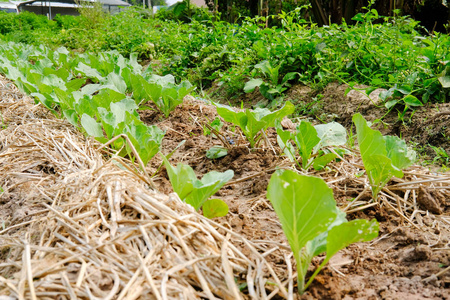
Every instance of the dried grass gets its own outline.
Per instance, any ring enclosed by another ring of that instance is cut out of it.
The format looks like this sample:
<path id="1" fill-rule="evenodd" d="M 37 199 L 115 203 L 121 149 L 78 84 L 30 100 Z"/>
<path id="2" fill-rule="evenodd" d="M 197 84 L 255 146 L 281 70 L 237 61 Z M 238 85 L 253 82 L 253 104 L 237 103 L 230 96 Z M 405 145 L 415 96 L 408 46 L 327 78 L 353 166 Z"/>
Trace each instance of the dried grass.
<path id="1" fill-rule="evenodd" d="M 248 297 L 242 294 L 235 283 L 236 278 L 247 283 L 251 299 L 268 299 L 276 295 L 287 297 L 286 283 L 282 283 L 254 244 L 228 229 L 198 214 L 172 194 L 167 196 L 154 191 L 135 166 L 120 158 L 107 159 L 96 142 L 86 138 L 65 121 L 57 119 L 41 106 L 32 104 L 32 100 L 22 95 L 5 78 L 0 78 L 0 104 L 3 121 L 0 133 L 0 185 L 4 190 L 0 197 L 0 260 L 0 294 L 22 299 L 194 299 L 204 298 L 241 299 Z M 247 254 L 242 253 L 235 244 L 243 244 Z M 267 282 L 279 283 L 276 288 Z"/>
<path id="2" fill-rule="evenodd" d="M 0 186 L 4 191 L 0 195 L 0 295 L 7 295 L 20 299 L 226 299 L 269 299 L 275 296 L 293 299 L 295 273 L 292 256 L 287 245 L 272 241 L 258 240 L 250 241 L 226 227 L 205 218 L 180 201 L 175 194 L 163 195 L 152 189 L 152 184 L 146 173 L 139 171 L 139 167 L 120 157 L 110 159 L 102 145 L 85 137 L 67 122 L 57 119 L 47 110 L 21 94 L 10 82 L 0 76 Z M 412 226 L 419 230 L 430 229 L 430 224 L 424 226 L 422 216 L 428 215 L 427 199 L 441 199 L 441 207 L 448 207 L 450 176 L 432 173 L 424 167 L 414 166 L 405 173 L 405 177 L 386 186 L 380 194 L 378 202 L 373 201 L 367 176 L 359 176 L 364 169 L 358 156 L 349 156 L 325 171 L 315 172 L 316 176 L 323 177 L 341 200 L 341 208 L 349 214 L 373 207 L 395 213 L 403 223 L 398 226 Z M 278 264 L 284 262 L 288 278 L 279 278 L 265 257 L 276 255 Z M 450 225 L 448 214 L 435 216 L 431 229 L 437 226 L 447 232 Z M 234 184 L 274 171 L 270 169 L 229 183 Z M 236 279 L 241 283 L 246 283 L 246 293 L 241 293 L 236 284 Z M 436 234 L 436 238 L 430 241 L 430 246 L 439 242 L 440 235 Z M 283 162 L 282 167 L 289 168 L 289 162 Z M 374 244 L 387 237 L 382 235 Z M 345 203 L 351 194 L 354 199 Z"/>

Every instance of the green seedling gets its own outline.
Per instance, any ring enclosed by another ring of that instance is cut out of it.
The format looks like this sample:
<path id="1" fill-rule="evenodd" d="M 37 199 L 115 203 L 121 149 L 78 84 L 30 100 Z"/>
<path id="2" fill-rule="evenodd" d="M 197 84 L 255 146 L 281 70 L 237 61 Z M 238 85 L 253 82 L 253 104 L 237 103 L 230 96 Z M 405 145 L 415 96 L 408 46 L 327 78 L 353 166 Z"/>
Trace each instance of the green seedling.
<path id="1" fill-rule="evenodd" d="M 226 121 L 240 127 L 242 131 L 250 143 L 250 147 L 255 147 L 255 146 L 262 136 L 261 131 L 267 130 L 267 128 L 275 126 L 275 123 L 282 120 L 286 116 L 293 113 L 295 109 L 294 105 L 287 101 L 283 107 L 276 111 L 272 112 L 268 109 L 258 108 L 254 110 L 236 111 L 232 108 L 224 105 L 216 104 L 218 114 Z"/>
<path id="2" fill-rule="evenodd" d="M 314 177 L 302 175 L 290 170 L 278 170 L 272 176 L 268 186 L 267 196 L 279 218 L 297 264 L 298 281 L 298 292 L 302 294 L 320 271 L 332 257 L 340 250 L 355 242 L 369 241 L 378 235 L 378 224 L 376 220 L 359 220 L 347 221 L 344 213 L 337 208 L 332 191 L 322 179 Z M 326 257 L 305 285 L 306 274 L 313 257 L 326 252 Z"/>
<path id="3" fill-rule="evenodd" d="M 277 140 L 280 147 L 291 161 L 295 161 L 298 165 L 300 167 L 306 170 L 312 166 L 317 170 L 321 169 L 337 157 L 335 153 L 327 153 L 318 150 L 325 147 L 344 145 L 346 142 L 346 131 L 343 126 L 335 122 L 313 126 L 308 121 L 302 121 L 294 134 L 288 131 L 283 131 L 280 126 L 277 126 Z M 297 162 L 295 149 L 291 142 L 294 141 L 302 161 L 301 165 Z"/>
<path id="4" fill-rule="evenodd" d="M 406 168 L 414 163 L 416 159 L 416 152 L 407 147 L 405 142 L 399 138 L 394 136 L 384 136 L 378 131 L 371 129 L 367 124 L 366 120 L 358 113 L 353 116 L 353 121 L 356 127 L 357 134 L 357 138 L 364 166 L 366 170 L 372 190 L 373 199 L 376 201 L 378 194 L 381 190 L 394 175 L 398 178 L 403 178 L 402 169 Z"/>
<path id="5" fill-rule="evenodd" d="M 209 149 L 208 149 L 206 153 L 206 157 L 210 159 L 217 159 L 226 156 L 228 153 L 228 149 L 223 147 L 218 146 L 214 146 Z"/>
<path id="6" fill-rule="evenodd" d="M 217 116 L 209 125 L 211 128 L 219 132 L 221 132 L 220 131 L 224 124 L 223 123 Z M 213 134 L 213 136 L 215 136 L 210 129 L 206 126 L 204 126 L 204 135 L 207 136 L 211 134 Z"/>
<path id="7" fill-rule="evenodd" d="M 190 166 L 183 164 L 178 164 L 177 167 L 173 167 L 169 162 L 166 157 L 162 155 L 163 160 L 171 183 L 174 190 L 178 195 L 182 201 L 192 206 L 195 210 L 199 210 L 207 201 L 209 197 L 213 195 L 234 176 L 234 172 L 232 170 L 228 170 L 222 173 L 220 172 L 212 171 L 204 175 L 201 180 L 199 180 Z M 207 209 L 208 212 L 206 216 L 210 215 L 219 216 L 223 216 L 227 214 L 228 208 L 224 202 L 219 199 L 214 199 L 214 202 L 208 204 Z M 219 205 L 217 201 L 221 201 L 224 203 Z"/>
<path id="8" fill-rule="evenodd" d="M 265 61 L 255 65 L 255 69 L 262 73 L 266 80 L 260 78 L 256 78 L 252 79 L 245 84 L 244 91 L 247 93 L 253 92 L 257 86 L 259 90 L 264 97 L 270 100 L 273 100 L 277 97 L 281 96 L 283 92 L 287 90 L 287 88 L 291 86 L 289 83 L 290 80 L 294 80 L 298 74 L 297 72 L 293 72 L 287 73 L 282 79 L 279 83 L 279 73 L 282 63 L 275 67 L 273 67 L 269 61 L 265 60 Z"/>

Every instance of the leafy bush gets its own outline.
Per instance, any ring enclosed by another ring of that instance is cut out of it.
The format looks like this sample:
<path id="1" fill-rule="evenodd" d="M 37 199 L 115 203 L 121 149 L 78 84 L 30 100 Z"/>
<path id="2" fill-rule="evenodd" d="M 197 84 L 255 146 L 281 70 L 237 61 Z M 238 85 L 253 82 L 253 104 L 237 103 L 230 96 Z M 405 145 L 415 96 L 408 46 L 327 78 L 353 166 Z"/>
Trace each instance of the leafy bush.
<path id="1" fill-rule="evenodd" d="M 407 17 L 381 17 L 374 9 L 354 17 L 355 25 L 344 24 L 320 28 L 299 18 L 299 12 L 282 13 L 279 17 L 282 26 L 269 28 L 256 19 L 244 19 L 239 25 L 220 22 L 191 20 L 189 24 L 149 17 L 148 11 L 137 8 L 131 8 L 119 14 L 110 16 L 91 29 L 86 30 L 83 17 L 59 17 L 54 21 L 23 15 L 3 14 L 0 20 L 0 31 L 5 39 L 37 44 L 47 44 L 54 48 L 63 46 L 80 51 L 99 52 L 114 49 L 126 57 L 135 52 L 142 59 L 158 60 L 158 75 L 174 74 L 176 82 L 187 79 L 202 90 L 214 87 L 229 94 L 242 93 L 247 81 L 247 92 L 259 84 L 262 93 L 269 98 L 277 97 L 286 92 L 289 85 L 299 82 L 320 88 L 335 80 L 353 85 L 357 83 L 369 85 L 373 88 L 382 87 L 390 90 L 380 96 L 390 105 L 397 103 L 410 105 L 412 99 L 418 99 L 413 103 L 444 102 L 449 97 L 450 39 L 449 35 L 437 34 L 430 36 L 420 36 L 417 22 Z"/>

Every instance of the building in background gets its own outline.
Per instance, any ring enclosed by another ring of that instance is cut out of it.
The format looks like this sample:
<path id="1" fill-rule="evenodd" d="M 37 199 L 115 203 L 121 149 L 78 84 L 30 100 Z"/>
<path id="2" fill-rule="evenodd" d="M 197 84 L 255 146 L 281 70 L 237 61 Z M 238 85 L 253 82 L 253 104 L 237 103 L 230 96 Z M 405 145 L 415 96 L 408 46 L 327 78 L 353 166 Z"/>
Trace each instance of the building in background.
<path id="1" fill-rule="evenodd" d="M 17 4 L 17 8 L 19 12 L 23 11 L 27 11 L 42 15 L 47 15 L 49 19 L 53 19 L 57 14 L 64 15 L 80 15 L 77 9 L 78 5 L 75 0 L 49 0 L 45 1 L 39 0 L 28 0 L 30 1 L 21 2 Z M 118 12 L 127 7 L 131 5 L 125 1 L 119 0 L 85 0 L 85 2 L 93 2 L 97 1 L 101 3 L 104 10 L 113 13 Z"/>
<path id="2" fill-rule="evenodd" d="M 18 13 L 17 5 L 16 3 L 8 2 L 0 2 L 0 11 L 2 11 L 10 13 Z"/>
<path id="3" fill-rule="evenodd" d="M 190 3 L 200 7 L 206 7 L 205 0 L 189 0 L 192 2 Z M 167 5 L 169 6 L 175 4 L 175 3 L 183 1 L 184 0 L 166 0 Z"/>

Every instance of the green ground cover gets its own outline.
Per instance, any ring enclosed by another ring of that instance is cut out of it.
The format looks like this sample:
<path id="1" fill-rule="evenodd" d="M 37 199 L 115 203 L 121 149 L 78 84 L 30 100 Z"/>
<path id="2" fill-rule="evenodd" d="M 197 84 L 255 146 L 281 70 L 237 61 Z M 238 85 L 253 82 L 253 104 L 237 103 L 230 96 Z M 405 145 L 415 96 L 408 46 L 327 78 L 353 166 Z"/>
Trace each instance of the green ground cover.
<path id="1" fill-rule="evenodd" d="M 375 10 L 355 16 L 356 26 L 347 24 L 318 27 L 300 18 L 300 10 L 276 16 L 281 23 L 280 27 L 265 28 L 264 24 L 255 19 L 245 19 L 240 25 L 213 21 L 202 15 L 203 20 L 188 23 L 152 18 L 146 10 L 131 9 L 120 14 L 97 19 L 83 17 L 59 16 L 50 22 L 42 16 L 24 13 L 18 15 L 2 13 L 0 20 L 0 30 L 1 38 L 8 41 L 21 42 L 37 45 L 44 44 L 53 49 L 63 46 L 76 52 L 97 52 L 115 50 L 126 57 L 135 52 L 142 61 L 151 61 L 155 72 L 161 75 L 173 74 L 178 81 L 188 80 L 197 87 L 197 92 L 208 90 L 213 85 L 225 91 L 229 97 L 236 96 L 257 86 L 262 94 L 270 100 L 279 99 L 292 84 L 300 82 L 318 89 L 335 80 L 352 85 L 356 83 L 390 89 L 381 96 L 392 106 L 399 102 L 412 106 L 428 102 L 445 102 L 450 84 L 450 37 L 443 34 L 421 35 L 419 23 L 407 17 L 388 18 L 379 16 Z"/>

